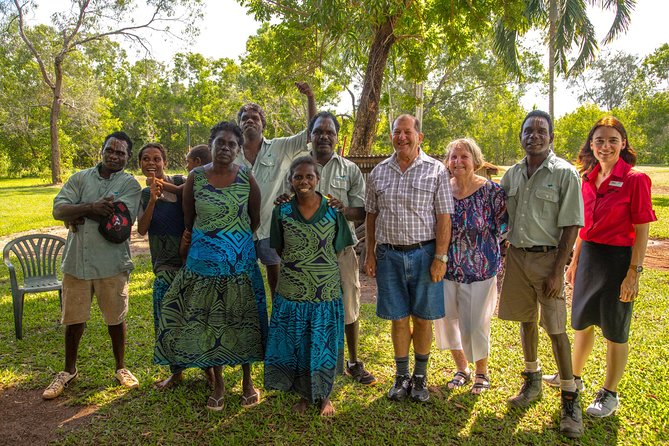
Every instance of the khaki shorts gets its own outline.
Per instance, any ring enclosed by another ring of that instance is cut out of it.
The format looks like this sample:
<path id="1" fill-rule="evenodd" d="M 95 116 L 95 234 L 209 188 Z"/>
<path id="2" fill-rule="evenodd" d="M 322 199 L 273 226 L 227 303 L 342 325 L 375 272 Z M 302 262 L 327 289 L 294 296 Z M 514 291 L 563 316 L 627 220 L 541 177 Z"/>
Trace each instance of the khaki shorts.
<path id="1" fill-rule="evenodd" d="M 359 317 L 360 304 L 361 294 L 359 276 L 359 268 L 358 259 L 353 246 L 348 246 L 337 255 L 340 272 L 345 318 L 345 325 L 351 324 L 357 321 Z"/>
<path id="2" fill-rule="evenodd" d="M 63 303 L 61 323 L 65 325 L 70 325 L 83 323 L 89 320 L 93 296 L 95 294 L 105 324 L 109 326 L 117 325 L 123 322 L 128 310 L 128 294 L 129 272 L 125 271 L 108 278 L 88 280 L 79 279 L 69 274 L 64 274 L 62 285 L 63 290 L 62 297 Z"/>
<path id="3" fill-rule="evenodd" d="M 562 289 L 558 298 L 549 298 L 544 296 L 543 289 L 544 280 L 551 272 L 558 253 L 557 249 L 545 253 L 541 252 L 537 253 L 526 252 L 511 245 L 507 251 L 506 262 L 506 270 L 500 300 L 498 313 L 499 319 L 523 322 L 536 322 L 539 316 L 538 312 L 540 307 L 540 324 L 548 334 L 560 334 L 566 332 L 566 303 L 564 291 L 564 277 L 562 281 Z"/>

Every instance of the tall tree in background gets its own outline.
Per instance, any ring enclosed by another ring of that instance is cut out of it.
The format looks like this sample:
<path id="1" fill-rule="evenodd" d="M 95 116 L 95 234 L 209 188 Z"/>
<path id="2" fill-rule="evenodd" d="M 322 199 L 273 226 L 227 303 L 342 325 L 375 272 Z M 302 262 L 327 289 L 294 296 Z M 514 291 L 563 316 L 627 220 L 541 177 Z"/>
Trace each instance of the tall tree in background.
<path id="1" fill-rule="evenodd" d="M 351 154 L 360 155 L 369 154 L 375 137 L 380 107 L 383 79 L 391 51 L 398 51 L 398 59 L 404 60 L 401 69 L 415 81 L 420 82 L 426 79 L 425 60 L 426 52 L 441 50 L 446 47 L 453 53 L 466 52 L 471 41 L 477 36 L 490 29 L 496 16 L 505 16 L 511 24 L 518 21 L 523 5 L 522 0 L 475 2 L 455 2 L 451 0 L 361 0 L 357 1 L 337 0 L 326 2 L 318 0 L 236 0 L 241 4 L 248 7 L 257 20 L 265 22 L 278 18 L 285 27 L 310 30 L 321 40 L 330 42 L 329 48 L 340 47 L 352 53 L 349 59 L 359 63 L 362 76 L 360 100 L 356 106 L 355 124 L 351 144 Z"/>
<path id="2" fill-rule="evenodd" d="M 626 97 L 626 93 L 637 75 L 638 60 L 635 56 L 622 52 L 606 53 L 593 62 L 589 68 L 575 77 L 570 83 L 570 87 L 578 92 L 578 99 L 582 102 L 591 102 L 609 111 L 622 105 Z"/>
<path id="3" fill-rule="evenodd" d="M 59 140 L 59 119 L 64 98 L 63 86 L 64 74 L 64 64 L 72 54 L 99 40 L 113 36 L 124 38 L 147 49 L 147 32 L 170 32 L 170 24 L 186 24 L 186 33 L 195 31 L 192 27 L 193 20 L 200 15 L 200 0 L 149 0 L 145 2 L 134 1 L 72 0 L 71 5 L 65 12 L 57 13 L 52 16 L 52 24 L 58 32 L 59 40 L 45 47 L 41 46 L 32 38 L 28 28 L 26 15 L 36 6 L 36 1 L 1 0 L 0 10 L 10 24 L 15 21 L 19 25 L 15 28 L 37 62 L 44 82 L 52 92 L 50 111 L 51 171 L 53 184 L 62 183 Z M 180 11 L 186 11 L 183 16 L 176 16 Z"/>
<path id="4" fill-rule="evenodd" d="M 495 26 L 495 50 L 513 72 L 520 73 L 518 62 L 518 37 L 530 29 L 537 28 L 544 30 L 548 48 L 549 94 L 549 114 L 554 117 L 554 97 L 555 75 L 561 74 L 567 77 L 580 72 L 595 58 L 598 47 L 595 30 L 587 15 L 587 4 L 615 12 L 613 22 L 602 43 L 606 45 L 628 29 L 632 10 L 636 4 L 636 0 L 525 0 L 525 10 L 523 14 L 526 26 L 520 28 L 517 21 L 502 17 Z M 574 44 L 579 48 L 574 62 L 569 67 L 568 56 Z"/>

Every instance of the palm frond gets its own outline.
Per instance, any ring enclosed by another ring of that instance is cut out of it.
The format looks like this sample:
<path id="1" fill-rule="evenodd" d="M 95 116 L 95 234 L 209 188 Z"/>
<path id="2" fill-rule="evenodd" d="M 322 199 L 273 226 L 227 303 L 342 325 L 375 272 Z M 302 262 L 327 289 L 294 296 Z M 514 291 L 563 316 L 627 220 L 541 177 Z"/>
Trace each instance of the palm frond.
<path id="1" fill-rule="evenodd" d="M 636 0 L 601 0 L 592 2 L 605 10 L 614 10 L 615 12 L 614 20 L 608 32 L 602 41 L 603 44 L 608 44 L 621 34 L 625 32 L 629 27 L 631 20 L 631 14 L 637 4 Z"/>
<path id="2" fill-rule="evenodd" d="M 502 20 L 498 19 L 494 26 L 493 45 L 493 50 L 497 56 L 508 70 L 516 75 L 521 75 L 521 70 L 518 61 L 518 43 L 517 45 L 518 32 L 515 30 L 507 28 Z"/>

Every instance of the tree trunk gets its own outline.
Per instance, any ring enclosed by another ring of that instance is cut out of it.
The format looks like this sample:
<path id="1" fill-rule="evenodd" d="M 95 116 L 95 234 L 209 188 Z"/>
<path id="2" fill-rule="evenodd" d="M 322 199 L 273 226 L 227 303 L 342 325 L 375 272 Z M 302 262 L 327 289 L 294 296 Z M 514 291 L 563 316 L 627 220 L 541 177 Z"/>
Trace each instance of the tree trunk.
<path id="1" fill-rule="evenodd" d="M 554 121 L 554 99 L 555 77 L 555 65 L 556 41 L 555 34 L 556 36 L 557 17 L 558 13 L 557 8 L 557 0 L 549 0 L 549 40 L 548 44 L 549 50 L 549 90 L 548 94 L 549 103 L 548 107 L 550 116 Z"/>
<path id="2" fill-rule="evenodd" d="M 390 49 L 397 39 L 394 33 L 394 25 L 399 16 L 395 15 L 387 19 L 376 31 L 373 42 L 370 48 L 368 62 L 364 79 L 362 91 L 350 147 L 350 154 L 357 156 L 370 155 L 376 132 L 382 83 L 385 69 Z"/>
<path id="3" fill-rule="evenodd" d="M 54 62 L 55 79 L 55 83 L 52 90 L 53 96 L 52 105 L 50 113 L 50 131 L 51 153 L 51 162 L 52 184 L 58 184 L 62 183 L 60 163 L 60 153 L 58 131 L 58 124 L 62 101 L 61 95 L 62 91 L 62 60 L 57 58 Z"/>

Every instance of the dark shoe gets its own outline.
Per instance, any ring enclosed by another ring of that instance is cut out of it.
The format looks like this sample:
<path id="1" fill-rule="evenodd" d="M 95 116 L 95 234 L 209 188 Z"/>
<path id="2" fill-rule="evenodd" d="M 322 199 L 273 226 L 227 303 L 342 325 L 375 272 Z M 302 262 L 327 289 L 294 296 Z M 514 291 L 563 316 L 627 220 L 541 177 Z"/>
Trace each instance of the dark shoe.
<path id="1" fill-rule="evenodd" d="M 602 417 L 606 417 L 611 415 L 619 408 L 619 400 L 617 395 L 614 396 L 612 393 L 603 388 L 598 391 L 598 392 L 594 401 L 587 407 L 586 412 L 588 415 L 601 418 Z"/>
<path id="2" fill-rule="evenodd" d="M 521 373 L 524 380 L 523 384 L 518 395 L 508 400 L 509 405 L 516 407 L 528 407 L 532 402 L 540 399 L 542 395 L 542 375 L 540 371 L 536 372 L 527 372 L 525 371 Z"/>
<path id="3" fill-rule="evenodd" d="M 579 438 L 583 433 L 582 410 L 580 403 L 579 391 L 571 392 L 563 390 L 561 393 L 562 406 L 560 426 L 560 432 L 565 436 L 569 438 Z"/>
<path id="4" fill-rule="evenodd" d="M 350 376 L 354 380 L 364 385 L 372 385 L 377 382 L 376 378 L 364 368 L 364 362 L 358 361 L 354 366 L 350 366 L 347 360 L 345 370 L 346 375 Z"/>
<path id="5" fill-rule="evenodd" d="M 411 379 L 409 375 L 397 375 L 394 384 L 390 389 L 388 393 L 388 399 L 395 401 L 400 401 L 406 399 L 411 391 Z"/>
<path id="6" fill-rule="evenodd" d="M 416 402 L 426 402 L 430 399 L 430 394 L 427 385 L 427 381 L 425 376 L 417 376 L 413 375 L 411 379 L 411 384 L 410 395 L 412 400 Z"/>

